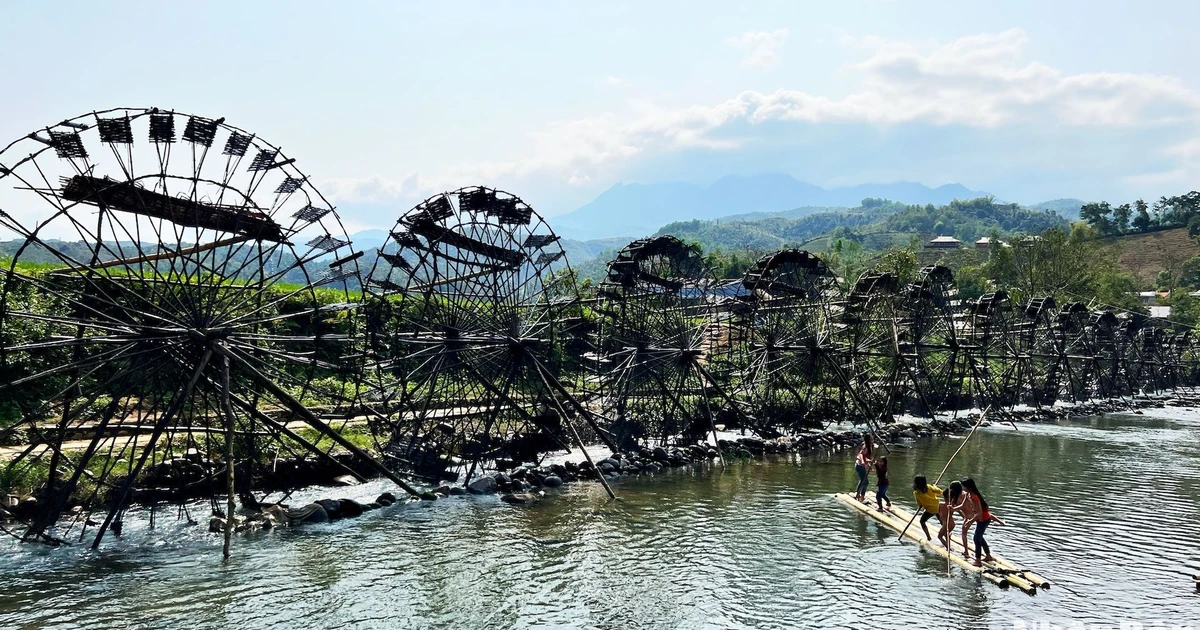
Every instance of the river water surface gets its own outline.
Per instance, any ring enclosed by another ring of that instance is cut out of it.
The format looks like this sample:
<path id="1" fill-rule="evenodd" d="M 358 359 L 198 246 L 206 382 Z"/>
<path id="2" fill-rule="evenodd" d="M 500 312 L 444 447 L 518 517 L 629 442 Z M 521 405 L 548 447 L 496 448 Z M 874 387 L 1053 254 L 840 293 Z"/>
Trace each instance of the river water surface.
<path id="1" fill-rule="evenodd" d="M 980 430 L 955 461 L 951 476 L 974 475 L 996 513 L 1011 525 L 988 530 L 992 549 L 1052 580 L 1053 588 L 1034 597 L 997 587 L 955 568 L 947 578 L 945 560 L 905 542 L 831 497 L 854 486 L 850 453 L 740 463 L 619 481 L 615 486 L 623 501 L 611 504 L 595 484 L 580 484 L 532 507 L 511 507 L 487 496 L 383 508 L 355 520 L 238 537 L 231 561 L 220 560 L 220 536 L 160 518 L 157 530 L 133 529 L 98 553 L 0 543 L 0 628 L 80 627 L 247 628 L 285 626 L 312 628 L 803 628 L 864 627 L 1012 628 L 1036 622 L 1102 624 L 1167 622 L 1200 628 L 1200 601 L 1190 576 L 1200 573 L 1197 515 L 1200 498 L 1200 411 L 1162 408 L 1142 415 L 1114 415 L 1011 428 L 996 426 Z M 914 472 L 935 476 L 961 441 L 946 439 L 891 447 L 892 497 L 911 505 L 908 484 Z M 311 495 L 370 497 L 388 487 L 380 481 L 339 492 L 324 489 Z"/>

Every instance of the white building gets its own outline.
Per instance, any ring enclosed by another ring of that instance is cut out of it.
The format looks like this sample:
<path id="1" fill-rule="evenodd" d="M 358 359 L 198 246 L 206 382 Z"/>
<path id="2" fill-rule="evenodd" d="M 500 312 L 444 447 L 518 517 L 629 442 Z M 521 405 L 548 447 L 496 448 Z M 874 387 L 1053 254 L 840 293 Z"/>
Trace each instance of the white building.
<path id="1" fill-rule="evenodd" d="M 938 236 L 929 241 L 925 246 L 928 249 L 957 249 L 962 247 L 962 242 L 952 236 Z"/>

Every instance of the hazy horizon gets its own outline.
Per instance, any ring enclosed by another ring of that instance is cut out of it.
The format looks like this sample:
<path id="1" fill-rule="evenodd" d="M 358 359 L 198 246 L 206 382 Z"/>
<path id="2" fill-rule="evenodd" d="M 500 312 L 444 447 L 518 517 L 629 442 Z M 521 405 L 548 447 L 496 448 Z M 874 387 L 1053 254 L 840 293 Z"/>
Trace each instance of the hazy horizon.
<path id="1" fill-rule="evenodd" d="M 39 27 L 9 29 L 9 49 L 24 51 L 27 61 L 0 66 L 0 80 L 9 87 L 0 126 L 0 143 L 88 111 L 116 106 L 155 106 L 226 119 L 283 147 L 335 205 L 352 230 L 387 225 L 404 209 L 438 191 L 479 184 L 517 193 L 547 217 L 576 210 L 619 182 L 710 184 L 724 176 L 781 173 L 827 189 L 868 183 L 917 182 L 933 188 L 950 182 L 1025 204 L 1060 198 L 1131 200 L 1186 192 L 1200 174 L 1200 69 L 1191 63 L 1200 50 L 1189 29 L 1200 16 L 1200 5 L 1173 0 L 1142 7 L 1110 2 L 1012 3 L 990 6 L 864 0 L 833 4 L 755 4 L 735 7 L 717 2 L 534 6 L 469 3 L 452 7 L 366 2 L 342 7 L 303 1 L 284 5 L 215 2 L 202 8 L 144 3 L 11 4 L 0 10 L 6 24 Z"/>

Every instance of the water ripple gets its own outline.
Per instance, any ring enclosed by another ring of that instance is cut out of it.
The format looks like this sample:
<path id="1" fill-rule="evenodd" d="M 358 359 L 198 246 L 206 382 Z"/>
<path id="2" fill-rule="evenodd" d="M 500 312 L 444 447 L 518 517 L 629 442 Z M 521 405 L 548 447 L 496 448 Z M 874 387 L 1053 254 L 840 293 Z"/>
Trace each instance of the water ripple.
<path id="1" fill-rule="evenodd" d="M 1189 576 L 1200 567 L 1193 540 L 1200 486 L 1200 413 L 1166 409 L 1161 416 L 1116 416 L 1013 429 L 991 428 L 968 443 L 949 473 L 974 476 L 1009 527 L 988 530 L 993 548 L 1055 581 L 1055 588 L 1032 599 L 1016 591 L 1002 591 L 954 567 L 947 578 L 944 558 L 895 541 L 895 534 L 831 500 L 831 494 L 854 486 L 849 453 L 729 465 L 727 470 L 670 471 L 649 479 L 628 479 L 616 484 L 623 501 L 610 504 L 597 487 L 579 486 L 532 507 L 510 507 L 489 496 L 383 509 L 352 521 L 237 538 L 234 559 L 222 563 L 218 538 L 199 528 L 164 522 L 156 532 L 135 528 L 100 553 L 0 544 L 0 627 L 271 627 L 300 624 L 317 627 L 496 628 L 586 628 L 1011 627 L 1014 619 L 1113 623 L 1125 620 L 1193 621 L 1196 599 Z M 960 442 L 947 441 L 890 452 L 894 500 L 908 502 L 905 480 L 918 473 L 935 474 Z M 348 491 L 365 500 L 387 487 L 378 481 Z M 299 503 L 328 493 L 316 488 L 293 499 Z"/>

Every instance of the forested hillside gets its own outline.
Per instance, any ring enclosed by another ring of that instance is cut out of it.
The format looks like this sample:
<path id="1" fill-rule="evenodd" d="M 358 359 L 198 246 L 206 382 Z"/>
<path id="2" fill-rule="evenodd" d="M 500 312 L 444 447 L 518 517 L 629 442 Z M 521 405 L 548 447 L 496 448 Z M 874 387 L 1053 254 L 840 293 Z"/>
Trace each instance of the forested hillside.
<path id="1" fill-rule="evenodd" d="M 839 212 L 822 212 L 793 219 L 771 217 L 750 221 L 686 221 L 667 224 L 657 234 L 669 234 L 700 243 L 707 250 L 749 250 L 766 252 L 784 247 L 800 247 L 812 245 L 811 249 L 826 249 L 834 238 L 846 238 L 860 242 L 870 249 L 879 249 L 917 235 L 950 235 L 968 243 L 995 232 L 1002 236 L 1013 234 L 1038 234 L 1051 227 L 1067 227 L 1067 220 L 1053 212 L 1026 208 L 1015 204 L 998 203 L 991 196 L 967 200 L 956 200 L 946 205 L 909 205 L 876 198 L 865 199 L 858 207 Z"/>

